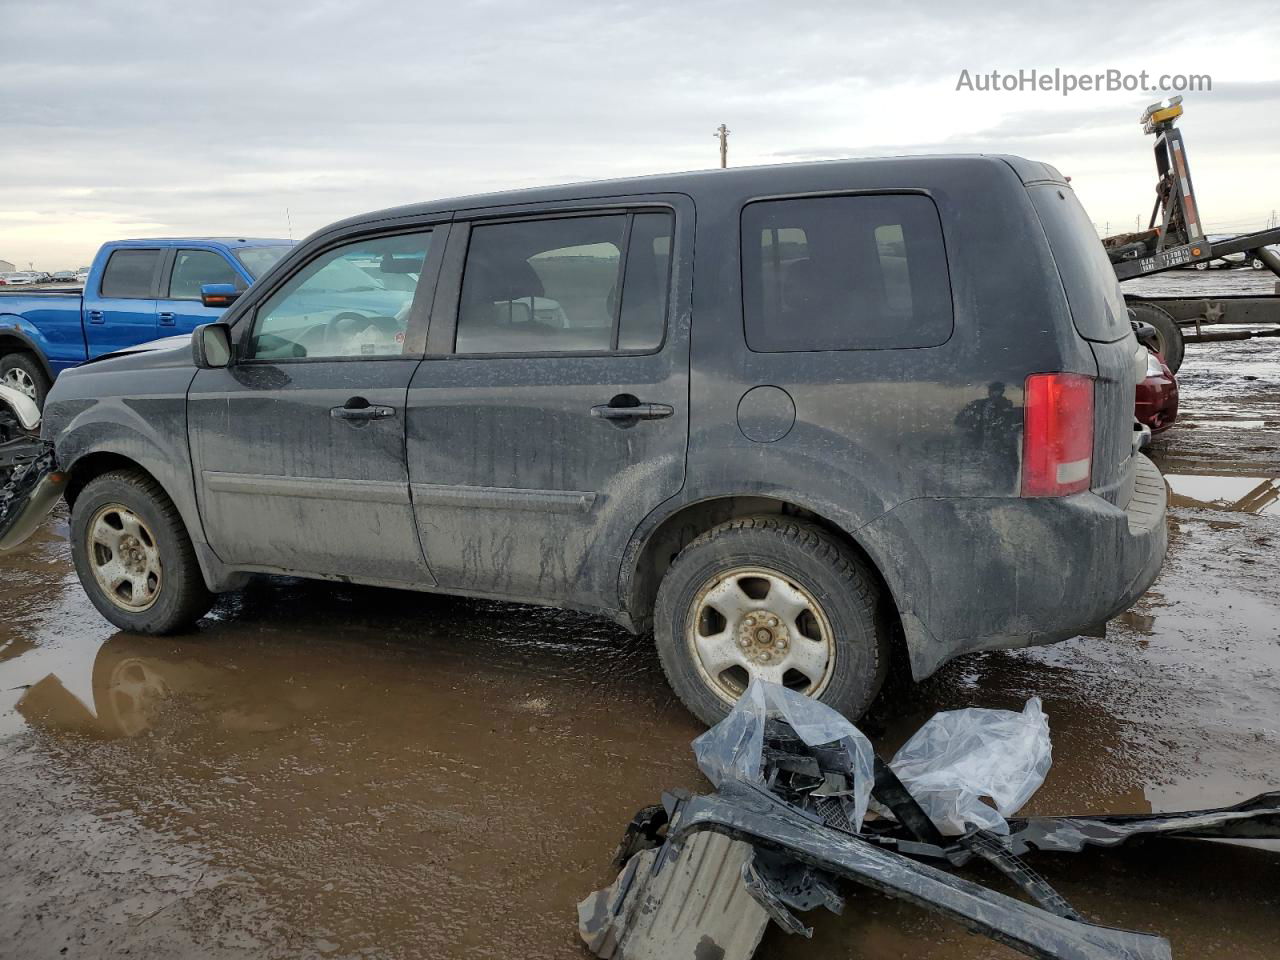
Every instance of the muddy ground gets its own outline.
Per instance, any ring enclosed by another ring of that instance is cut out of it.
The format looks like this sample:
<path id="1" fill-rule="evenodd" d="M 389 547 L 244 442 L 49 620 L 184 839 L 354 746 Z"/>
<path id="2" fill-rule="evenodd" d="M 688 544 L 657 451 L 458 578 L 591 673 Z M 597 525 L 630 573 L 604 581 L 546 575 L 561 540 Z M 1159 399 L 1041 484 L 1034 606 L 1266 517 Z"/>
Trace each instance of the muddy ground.
<path id="1" fill-rule="evenodd" d="M 602 622 L 560 612 L 267 578 L 224 600 L 192 636 L 154 640 L 115 632 L 91 609 L 71 570 L 64 517 L 55 517 L 19 555 L 4 560 L 0 596 L 0 957 L 462 957 L 579 958 L 574 904 L 611 878 L 608 856 L 631 813 L 670 786 L 705 788 L 687 746 L 699 729 L 668 692 L 649 644 Z M 1032 694 L 1043 698 L 1054 737 L 1054 766 L 1029 812 L 1147 811 L 1232 803 L 1280 781 L 1280 339 L 1190 346 L 1182 378 L 1184 420 L 1154 448 L 1174 492 L 1169 561 L 1152 591 L 1101 638 L 963 659 L 916 688 L 893 687 L 862 726 L 889 752 L 936 710 L 978 705 L 1017 708 Z M 1100 923 L 1163 932 L 1179 957 L 1275 958 L 1280 946 L 1280 849 L 1177 841 L 1036 861 L 1066 895 Z M 814 943 L 770 931 L 758 955 L 767 958 L 1002 958 L 1015 954 L 918 910 L 851 887 L 844 916 L 817 915 Z M 1175 281 L 1219 287 L 1229 279 L 1200 275 Z"/>

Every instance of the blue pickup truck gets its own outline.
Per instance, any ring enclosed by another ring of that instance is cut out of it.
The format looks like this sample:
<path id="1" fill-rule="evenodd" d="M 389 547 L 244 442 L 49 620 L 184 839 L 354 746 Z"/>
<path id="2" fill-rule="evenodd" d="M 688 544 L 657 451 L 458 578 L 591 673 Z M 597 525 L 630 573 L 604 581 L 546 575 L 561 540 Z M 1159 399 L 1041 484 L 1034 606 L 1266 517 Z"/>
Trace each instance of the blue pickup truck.
<path id="1" fill-rule="evenodd" d="M 168 238 L 108 242 L 98 252 L 82 292 L 29 290 L 0 292 L 0 384 L 19 389 L 42 406 L 49 387 L 61 371 L 102 355 L 170 335 L 189 333 L 198 325 L 218 319 L 224 307 L 203 305 L 200 288 L 207 284 L 228 284 L 241 291 L 277 262 L 293 245 L 288 239 Z"/>

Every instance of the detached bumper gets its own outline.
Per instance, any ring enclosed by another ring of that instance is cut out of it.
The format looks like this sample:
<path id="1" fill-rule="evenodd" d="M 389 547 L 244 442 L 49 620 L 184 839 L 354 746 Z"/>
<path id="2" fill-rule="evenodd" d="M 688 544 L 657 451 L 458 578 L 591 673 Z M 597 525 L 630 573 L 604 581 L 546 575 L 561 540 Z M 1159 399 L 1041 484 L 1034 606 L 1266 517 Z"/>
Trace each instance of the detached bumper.
<path id="1" fill-rule="evenodd" d="M 33 449 L 31 458 L 12 466 L 7 481 L 0 488 L 0 553 L 9 552 L 28 539 L 44 520 L 61 497 L 66 487 L 66 475 L 57 470 L 52 446 L 32 440 Z"/>
<path id="2" fill-rule="evenodd" d="M 1167 546 L 1166 514 L 1167 488 L 1158 470 L 1148 458 L 1136 453 L 1136 480 L 1131 502 L 1123 509 L 1089 492 L 1061 498 L 944 498 L 907 501 L 861 531 L 877 555 L 893 559 L 884 572 L 901 611 L 913 672 L 918 679 L 929 675 L 949 659 L 967 652 L 1049 643 L 1096 631 L 1099 626 L 1129 607 L 1148 589 L 1162 566 Z"/>

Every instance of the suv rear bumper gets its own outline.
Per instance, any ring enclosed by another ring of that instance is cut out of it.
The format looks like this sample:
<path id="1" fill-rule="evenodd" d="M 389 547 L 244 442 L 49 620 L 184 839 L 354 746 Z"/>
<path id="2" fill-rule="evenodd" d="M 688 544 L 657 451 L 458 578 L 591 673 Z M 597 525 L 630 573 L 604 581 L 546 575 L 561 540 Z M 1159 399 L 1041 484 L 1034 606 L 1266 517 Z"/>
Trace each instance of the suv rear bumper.
<path id="1" fill-rule="evenodd" d="M 951 658 L 967 652 L 1051 643 L 1089 632 L 1132 605 L 1149 587 L 1161 568 L 1167 547 L 1167 488 L 1158 470 L 1148 458 L 1136 453 L 1135 493 L 1124 510 L 1089 492 L 1061 498 L 922 498 L 904 503 L 859 531 L 864 543 L 875 556 L 891 559 L 880 565 L 901 613 L 914 676 L 923 679 Z"/>

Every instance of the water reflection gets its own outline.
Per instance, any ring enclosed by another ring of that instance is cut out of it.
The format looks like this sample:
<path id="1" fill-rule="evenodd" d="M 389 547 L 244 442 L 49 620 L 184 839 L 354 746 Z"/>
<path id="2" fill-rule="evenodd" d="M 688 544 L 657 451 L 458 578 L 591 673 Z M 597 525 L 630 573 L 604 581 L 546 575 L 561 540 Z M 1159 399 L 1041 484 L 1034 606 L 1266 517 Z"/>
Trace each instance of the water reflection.
<path id="1" fill-rule="evenodd" d="M 1258 515 L 1280 515 L 1280 479 L 1260 477 L 1225 476 L 1185 474 L 1165 474 L 1170 490 L 1170 504 L 1174 506 L 1204 508 L 1240 512 Z"/>

